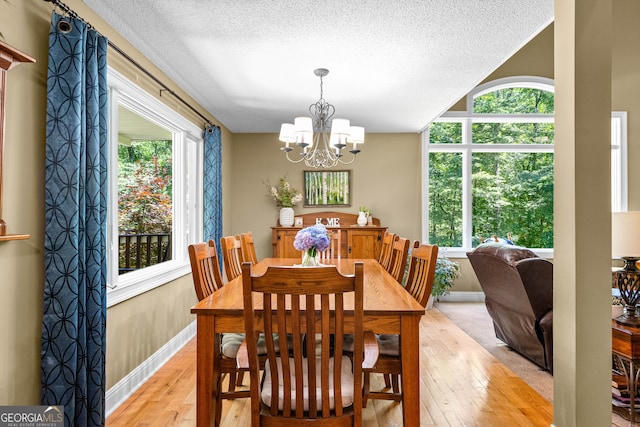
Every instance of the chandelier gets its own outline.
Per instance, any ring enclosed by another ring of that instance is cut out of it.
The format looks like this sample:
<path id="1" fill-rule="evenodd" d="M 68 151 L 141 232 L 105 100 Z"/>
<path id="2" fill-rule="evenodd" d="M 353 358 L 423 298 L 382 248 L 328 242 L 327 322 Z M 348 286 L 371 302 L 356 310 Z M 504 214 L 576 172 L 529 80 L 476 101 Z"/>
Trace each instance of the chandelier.
<path id="1" fill-rule="evenodd" d="M 329 69 L 319 68 L 314 70 L 314 74 L 320 78 L 320 99 L 309 106 L 310 117 L 296 117 L 294 123 L 282 123 L 280 132 L 279 140 L 285 144 L 281 149 L 289 161 L 295 163 L 304 162 L 308 167 L 317 168 L 330 168 L 340 164 L 352 164 L 360 150 L 356 147 L 364 142 L 364 128 L 359 126 L 350 126 L 350 120 L 336 118 L 332 119 L 335 112 L 335 107 L 323 99 L 323 77 L 329 73 Z M 289 155 L 294 149 L 289 144 L 294 144 L 300 148 L 299 157 L 294 159 Z M 347 151 L 352 154 L 349 161 L 343 160 L 343 149 L 349 145 L 353 148 Z"/>

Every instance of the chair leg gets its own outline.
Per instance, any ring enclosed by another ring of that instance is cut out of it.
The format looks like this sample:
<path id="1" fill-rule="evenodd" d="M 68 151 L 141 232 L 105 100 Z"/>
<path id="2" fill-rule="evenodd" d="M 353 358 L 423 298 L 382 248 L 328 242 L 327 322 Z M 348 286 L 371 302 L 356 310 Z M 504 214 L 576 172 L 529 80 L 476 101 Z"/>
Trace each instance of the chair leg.
<path id="1" fill-rule="evenodd" d="M 242 386 L 243 384 L 244 375 L 244 371 L 239 371 L 237 374 L 237 378 L 236 385 L 238 386 Z"/>
<path id="2" fill-rule="evenodd" d="M 385 388 L 390 388 L 391 386 L 391 378 L 390 374 L 383 374 L 385 384 Z"/>
<path id="3" fill-rule="evenodd" d="M 399 375 L 393 373 L 392 378 L 393 391 L 395 394 L 399 394 L 400 393 L 399 380 Z"/>
<path id="4" fill-rule="evenodd" d="M 363 394 L 363 408 L 366 408 L 369 396 L 370 390 L 370 375 L 369 371 L 364 373 Z"/>
<path id="5" fill-rule="evenodd" d="M 231 392 L 235 391 L 237 373 L 232 371 L 228 373 L 229 378 L 228 391 Z"/>
<path id="6" fill-rule="evenodd" d="M 215 401 L 215 412 L 214 427 L 220 427 L 221 422 L 222 402 L 222 396 L 221 398 L 222 390 L 222 382 L 224 377 L 225 376 L 221 374 L 219 378 L 218 383 L 217 390 L 219 391 L 219 395 Z"/>

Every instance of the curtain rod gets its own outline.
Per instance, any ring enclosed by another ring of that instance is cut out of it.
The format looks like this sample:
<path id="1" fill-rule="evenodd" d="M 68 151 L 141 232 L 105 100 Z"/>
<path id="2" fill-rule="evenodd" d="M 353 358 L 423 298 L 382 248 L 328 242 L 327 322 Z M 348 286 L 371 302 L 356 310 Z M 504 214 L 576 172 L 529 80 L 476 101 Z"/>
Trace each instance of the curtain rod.
<path id="1" fill-rule="evenodd" d="M 169 92 L 174 97 L 200 117 L 208 124 L 212 126 L 220 127 L 214 124 L 185 100 L 166 85 L 156 77 L 149 71 L 115 44 L 108 40 L 108 46 L 110 47 L 150 78 L 156 83 L 161 86 L 160 95 L 161 97 L 163 91 Z M 77 18 L 89 26 L 91 30 L 96 28 L 60 0 L 44 0 L 45 2 L 49 2 L 62 9 L 67 14 L 73 18 Z"/>

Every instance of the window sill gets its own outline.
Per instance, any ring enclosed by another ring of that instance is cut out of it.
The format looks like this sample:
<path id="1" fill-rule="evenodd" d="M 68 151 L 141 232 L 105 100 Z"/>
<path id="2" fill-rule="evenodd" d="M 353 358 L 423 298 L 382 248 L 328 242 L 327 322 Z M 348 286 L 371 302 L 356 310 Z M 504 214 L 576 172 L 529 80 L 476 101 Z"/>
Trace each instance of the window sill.
<path id="1" fill-rule="evenodd" d="M 172 265 L 159 265 L 152 267 L 148 267 L 142 270 L 136 272 L 132 272 L 118 277 L 118 283 L 115 288 L 109 289 L 107 295 L 107 308 L 122 302 L 170 282 L 191 273 L 190 264 L 167 261 Z"/>

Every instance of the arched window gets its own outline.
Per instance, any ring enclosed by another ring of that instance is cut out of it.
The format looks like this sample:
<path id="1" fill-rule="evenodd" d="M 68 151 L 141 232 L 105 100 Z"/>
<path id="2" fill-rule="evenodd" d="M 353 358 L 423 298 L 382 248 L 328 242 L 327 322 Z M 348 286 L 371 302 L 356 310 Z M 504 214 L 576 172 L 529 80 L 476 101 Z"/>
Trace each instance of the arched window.
<path id="1" fill-rule="evenodd" d="M 553 246 L 554 135 L 554 88 L 552 80 L 532 77 L 520 77 L 497 80 L 478 87 L 467 96 L 467 110 L 462 112 L 448 112 L 429 125 L 424 140 L 424 160 L 425 196 L 422 240 L 464 252 L 488 239 L 508 239 L 519 245 L 549 253 Z M 626 113 L 613 113 L 612 118 L 612 210 L 626 209 L 626 174 L 625 165 Z"/>

